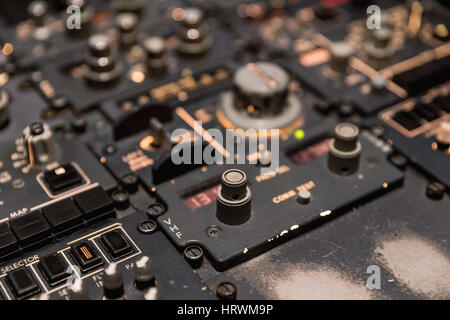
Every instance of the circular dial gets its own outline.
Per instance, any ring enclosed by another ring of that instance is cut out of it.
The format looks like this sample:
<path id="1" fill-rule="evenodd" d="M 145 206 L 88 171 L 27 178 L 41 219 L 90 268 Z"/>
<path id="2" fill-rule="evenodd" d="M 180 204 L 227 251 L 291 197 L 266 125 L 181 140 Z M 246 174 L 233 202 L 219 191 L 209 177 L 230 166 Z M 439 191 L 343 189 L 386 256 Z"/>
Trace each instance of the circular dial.
<path id="1" fill-rule="evenodd" d="M 235 96 L 234 94 L 235 107 L 246 111 L 250 115 L 256 117 L 272 116 L 281 113 L 286 105 L 286 100 L 288 93 L 289 76 L 285 70 L 273 63 L 260 62 L 258 63 L 249 63 L 238 69 L 234 76 Z"/>
<path id="2" fill-rule="evenodd" d="M 276 64 L 267 62 L 256 62 L 252 63 L 248 63 L 238 69 L 234 75 L 234 90 L 223 94 L 221 100 L 221 109 L 218 113 L 219 120 L 227 127 L 231 127 L 247 129 L 280 129 L 289 127 L 293 122 L 297 123 L 302 120 L 302 116 L 303 108 L 300 99 L 289 91 L 289 85 L 290 79 L 289 75 L 283 68 Z"/>

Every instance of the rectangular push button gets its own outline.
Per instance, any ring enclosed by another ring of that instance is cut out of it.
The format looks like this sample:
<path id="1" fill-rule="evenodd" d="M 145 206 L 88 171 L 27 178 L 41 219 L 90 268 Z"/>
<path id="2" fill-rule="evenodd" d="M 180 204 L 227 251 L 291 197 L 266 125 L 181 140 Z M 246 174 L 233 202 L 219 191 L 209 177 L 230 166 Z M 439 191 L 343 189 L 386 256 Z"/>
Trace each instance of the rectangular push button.
<path id="1" fill-rule="evenodd" d="M 66 231 L 74 228 L 82 223 L 82 213 L 74 203 L 71 199 L 65 199 L 43 208 L 42 212 L 45 217 L 50 224 L 54 233 L 60 234 L 61 233 L 67 233 Z"/>
<path id="2" fill-rule="evenodd" d="M 0 256 L 4 256 L 9 254 L 17 250 L 18 248 L 18 242 L 12 231 L 10 229 L 7 223 L 3 223 L 1 224 L 0 225 Z"/>
<path id="3" fill-rule="evenodd" d="M 71 247 L 70 252 L 73 257 L 80 267 L 83 272 L 90 270 L 104 263 L 99 253 L 90 243 L 86 241 L 87 242 L 82 242 L 75 245 Z"/>
<path id="4" fill-rule="evenodd" d="M 70 164 L 65 164 L 67 165 L 60 166 L 52 170 L 44 171 L 44 180 L 50 189 L 54 193 L 59 193 L 70 189 L 82 184 L 83 180 L 81 176 L 77 170 Z"/>
<path id="5" fill-rule="evenodd" d="M 116 259 L 120 258 L 134 251 L 134 250 L 127 238 L 123 234 L 120 230 L 114 230 L 101 236 L 100 241 L 102 244 L 113 258 Z"/>
<path id="6" fill-rule="evenodd" d="M 74 197 L 75 202 L 80 208 L 85 215 L 88 220 L 90 220 L 102 216 L 114 213 L 114 203 L 105 191 L 100 187 L 96 187 L 75 196 Z"/>
<path id="7" fill-rule="evenodd" d="M 11 220 L 10 222 L 11 228 L 15 234 L 19 241 L 22 246 L 27 246 L 44 240 L 48 240 L 51 235 L 50 231 L 50 227 L 43 217 L 39 211 L 35 211 Z"/>
<path id="8" fill-rule="evenodd" d="M 13 292 L 15 296 L 19 300 L 28 298 L 41 291 L 37 284 L 29 269 L 25 267 L 22 267 L 7 274 L 6 279 Z"/>
<path id="9" fill-rule="evenodd" d="M 39 266 L 41 270 L 50 284 L 52 285 L 66 279 L 69 275 L 67 271 L 68 265 L 67 263 L 61 255 L 62 254 L 54 253 L 41 258 L 40 257 Z"/>

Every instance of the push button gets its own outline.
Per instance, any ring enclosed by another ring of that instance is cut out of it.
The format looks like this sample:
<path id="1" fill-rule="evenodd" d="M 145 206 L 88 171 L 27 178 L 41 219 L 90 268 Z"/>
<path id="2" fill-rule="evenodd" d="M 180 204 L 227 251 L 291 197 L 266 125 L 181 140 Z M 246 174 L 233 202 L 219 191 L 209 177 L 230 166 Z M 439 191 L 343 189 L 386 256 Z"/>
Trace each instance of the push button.
<path id="1" fill-rule="evenodd" d="M 34 278 L 28 268 L 22 267 L 7 274 L 6 279 L 7 282 L 11 288 L 16 298 L 20 300 L 28 298 L 41 291 L 37 284 Z"/>
<path id="2" fill-rule="evenodd" d="M 90 243 L 86 241 L 87 242 L 82 242 L 75 245 L 71 247 L 70 252 L 73 257 L 83 272 L 90 270 L 104 263 L 99 253 Z"/>
<path id="3" fill-rule="evenodd" d="M 22 246 L 27 246 L 47 239 L 51 236 L 50 231 L 50 227 L 43 217 L 39 211 L 35 211 L 11 220 L 10 222 L 11 228 L 15 234 L 19 241 Z"/>
<path id="4" fill-rule="evenodd" d="M 57 193 L 62 192 L 69 189 L 82 184 L 83 180 L 81 176 L 77 170 L 71 164 L 67 164 L 56 168 L 52 170 L 44 171 L 44 180 L 53 193 Z"/>
<path id="5" fill-rule="evenodd" d="M 50 284 L 52 285 L 65 279 L 70 275 L 67 272 L 68 264 L 59 253 L 54 253 L 41 258 L 40 257 L 39 266 L 41 270 Z"/>
<path id="6" fill-rule="evenodd" d="M 134 251 L 134 250 L 127 238 L 123 234 L 120 230 L 114 230 L 101 236 L 100 241 L 105 248 L 111 256 L 115 259 L 122 257 Z"/>
<path id="7" fill-rule="evenodd" d="M 18 249 L 18 242 L 12 231 L 10 229 L 7 223 L 3 223 L 1 224 L 0 225 L 0 256 L 4 256 Z"/>
<path id="8" fill-rule="evenodd" d="M 82 223 L 82 213 L 74 203 L 69 199 L 65 199 L 58 202 L 43 208 L 42 211 L 43 214 L 51 226 L 54 233 L 58 234 L 65 233 L 70 229 L 74 228 Z"/>
<path id="9" fill-rule="evenodd" d="M 106 192 L 100 187 L 96 187 L 89 190 L 75 196 L 74 195 L 74 199 L 77 204 L 85 215 L 86 219 L 90 220 L 96 218 L 100 216 L 104 216 L 113 215 L 114 211 L 114 204 Z"/>

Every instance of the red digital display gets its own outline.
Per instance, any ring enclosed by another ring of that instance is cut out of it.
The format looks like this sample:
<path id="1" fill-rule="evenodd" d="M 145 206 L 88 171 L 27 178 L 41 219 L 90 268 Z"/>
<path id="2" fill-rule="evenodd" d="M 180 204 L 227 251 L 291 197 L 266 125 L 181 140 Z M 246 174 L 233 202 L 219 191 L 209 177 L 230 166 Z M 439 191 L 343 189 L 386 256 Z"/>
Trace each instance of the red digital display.
<path id="1" fill-rule="evenodd" d="M 329 150 L 329 146 L 331 139 L 327 138 L 317 143 L 311 145 L 303 149 L 297 151 L 289 155 L 289 157 L 292 161 L 298 165 L 302 165 L 307 163 L 317 158 L 326 154 Z"/>
<path id="2" fill-rule="evenodd" d="M 186 206 L 190 208 L 193 211 L 205 206 L 206 206 L 216 201 L 217 197 L 217 191 L 219 187 L 219 183 L 218 185 L 214 185 L 214 186 L 207 189 L 202 190 L 202 191 L 189 196 L 183 199 Z"/>

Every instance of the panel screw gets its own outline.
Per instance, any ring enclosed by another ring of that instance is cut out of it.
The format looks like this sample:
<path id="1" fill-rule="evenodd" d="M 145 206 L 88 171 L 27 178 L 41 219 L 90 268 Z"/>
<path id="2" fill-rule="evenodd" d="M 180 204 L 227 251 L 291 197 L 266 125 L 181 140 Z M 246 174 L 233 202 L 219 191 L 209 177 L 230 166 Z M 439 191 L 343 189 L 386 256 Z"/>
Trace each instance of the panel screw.
<path id="1" fill-rule="evenodd" d="M 145 234 L 149 234 L 155 231 L 157 227 L 157 225 L 155 221 L 153 220 L 142 220 L 138 225 L 138 229 L 141 233 Z"/>
<path id="2" fill-rule="evenodd" d="M 223 300 L 234 300 L 236 299 L 237 289 L 235 285 L 233 283 L 229 282 L 223 282 L 219 284 L 217 288 L 216 293 L 219 298 Z"/>
<path id="3" fill-rule="evenodd" d="M 222 230 L 217 226 L 209 226 L 205 231 L 208 237 L 211 238 L 218 238 L 222 234 Z"/>
<path id="4" fill-rule="evenodd" d="M 116 150 L 115 146 L 111 145 L 108 145 L 103 148 L 103 153 L 106 155 L 113 155 L 116 151 Z"/>
<path id="5" fill-rule="evenodd" d="M 197 245 L 189 245 L 184 251 L 184 256 L 186 260 L 190 263 L 193 268 L 198 268 L 201 266 L 203 259 L 203 255 L 204 257 L 203 251 L 201 247 Z"/>
<path id="6" fill-rule="evenodd" d="M 146 211 L 149 216 L 149 217 L 154 218 L 159 216 L 163 214 L 166 210 L 166 209 L 164 205 L 159 203 L 157 203 L 150 205 L 147 209 L 147 211 Z"/>
<path id="7" fill-rule="evenodd" d="M 431 182 L 427 185 L 426 194 L 429 198 L 437 200 L 443 198 L 445 191 L 445 187 L 442 183 L 435 181 L 433 182 Z"/>

